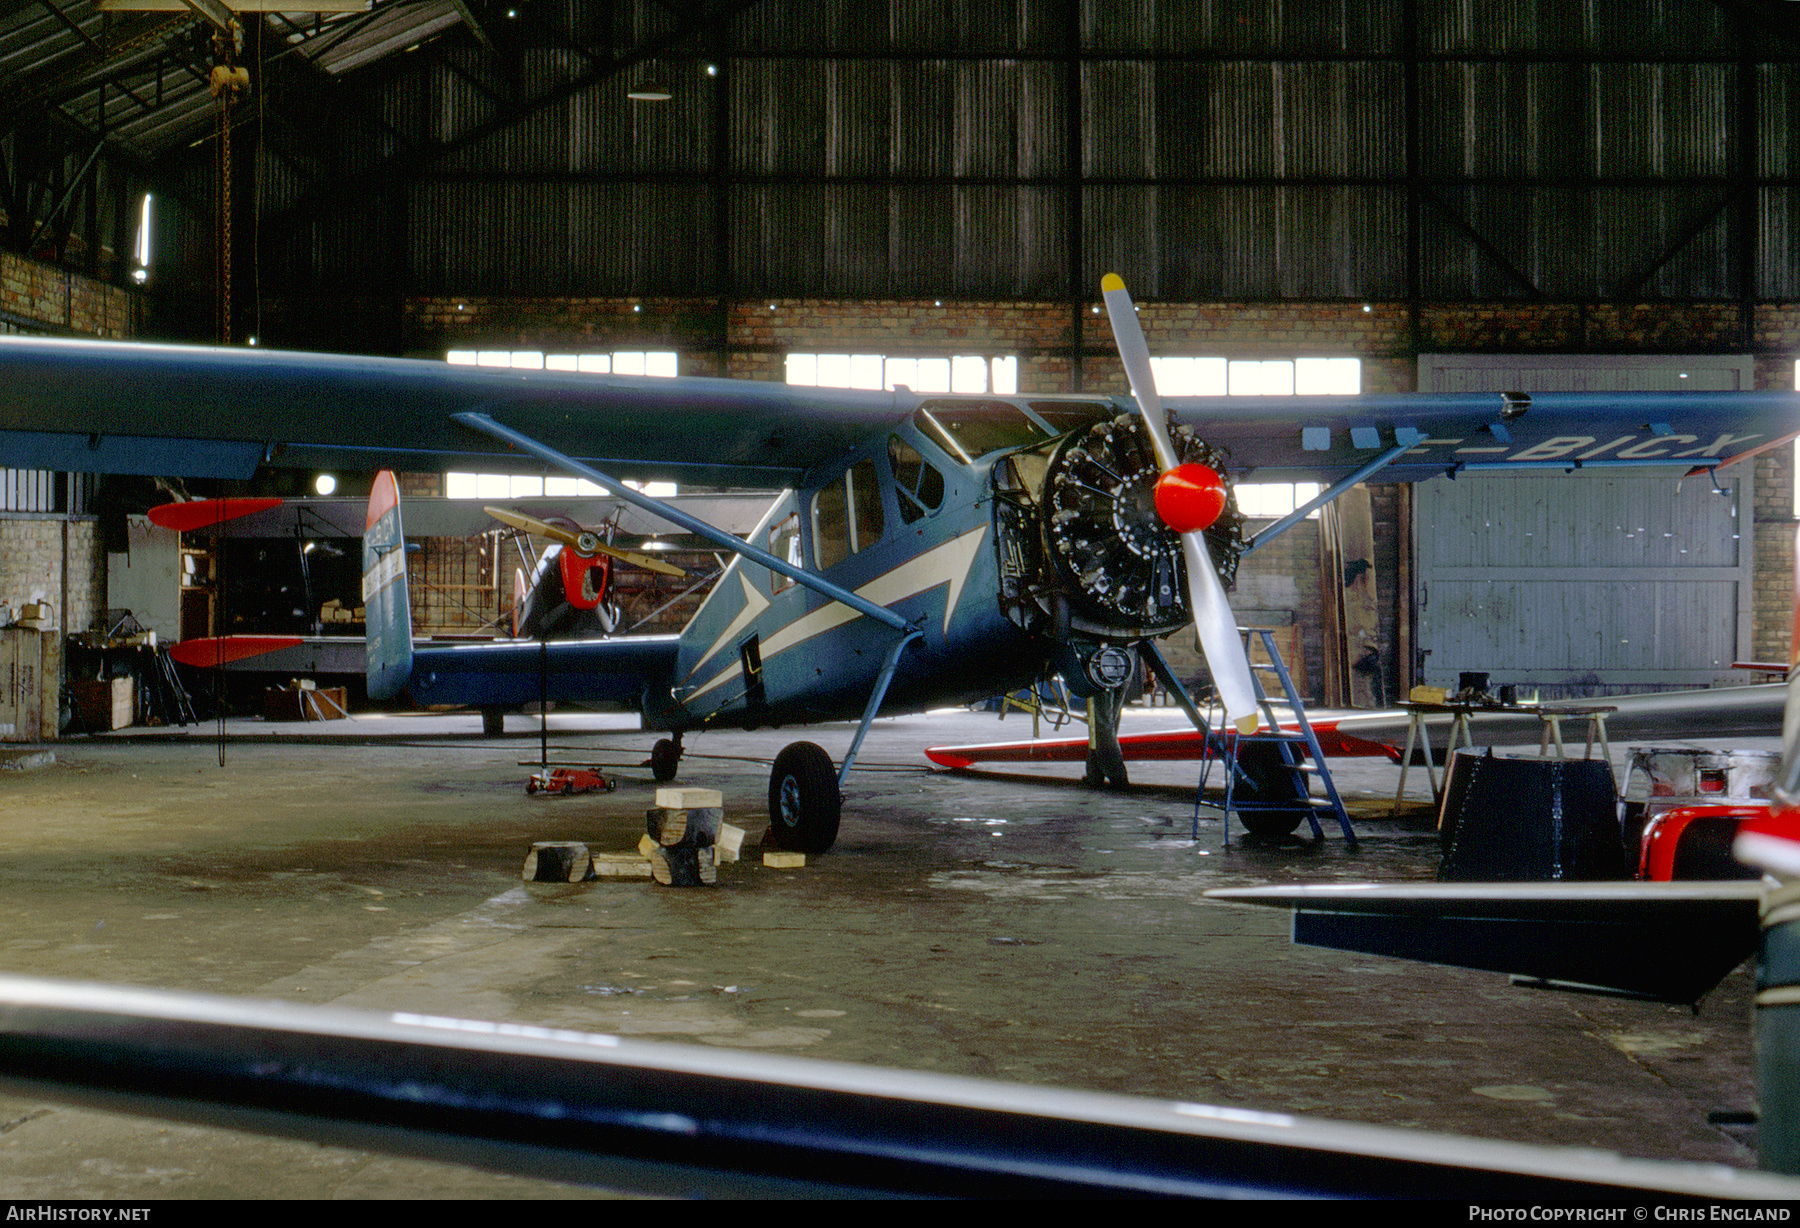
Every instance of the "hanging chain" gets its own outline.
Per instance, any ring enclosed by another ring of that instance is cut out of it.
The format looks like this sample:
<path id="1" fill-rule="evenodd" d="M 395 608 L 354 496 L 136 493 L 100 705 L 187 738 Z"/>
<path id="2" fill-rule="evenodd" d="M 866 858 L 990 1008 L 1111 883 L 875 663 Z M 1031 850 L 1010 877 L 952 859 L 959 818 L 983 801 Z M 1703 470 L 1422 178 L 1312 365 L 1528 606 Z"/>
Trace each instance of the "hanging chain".
<path id="1" fill-rule="evenodd" d="M 213 43 L 215 61 L 210 74 L 210 88 L 216 101 L 217 137 L 215 151 L 216 225 L 218 294 L 216 324 L 218 344 L 227 345 L 232 342 L 232 228 L 233 214 L 232 161 L 232 111 L 239 94 L 248 90 L 248 69 L 233 65 L 237 30 L 232 35 L 215 30 Z"/>

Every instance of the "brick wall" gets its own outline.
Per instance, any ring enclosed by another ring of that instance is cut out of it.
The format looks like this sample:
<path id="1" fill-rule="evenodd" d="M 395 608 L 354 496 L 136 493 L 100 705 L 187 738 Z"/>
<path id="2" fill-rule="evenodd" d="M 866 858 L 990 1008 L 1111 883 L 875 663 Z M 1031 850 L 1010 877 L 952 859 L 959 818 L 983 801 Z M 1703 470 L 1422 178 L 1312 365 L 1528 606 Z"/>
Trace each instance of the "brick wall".
<path id="1" fill-rule="evenodd" d="M 23 602 L 48 602 L 56 612 L 59 628 L 71 631 L 86 630 L 104 608 L 104 557 L 100 550 L 98 522 L 92 519 L 30 518 L 15 514 L 0 518 L 0 602 L 17 609 Z M 68 562 L 68 585 L 65 593 L 63 577 L 65 548 Z"/>
<path id="2" fill-rule="evenodd" d="M 9 513 L 0 516 L 0 601 L 15 608 L 27 601 L 47 601 L 56 613 L 57 631 L 44 637 L 46 678 L 60 677 L 62 634 L 89 629 L 103 614 L 106 588 L 105 558 L 94 518 Z M 8 331 L 13 330 L 119 338 L 138 335 L 142 326 L 142 298 L 136 292 L 12 254 L 0 252 L 0 319 Z"/>
<path id="3" fill-rule="evenodd" d="M 40 326 L 44 331 L 102 337 L 131 337 L 141 332 L 142 300 L 138 293 L 7 252 L 0 252 L 0 307 L 18 326 Z"/>

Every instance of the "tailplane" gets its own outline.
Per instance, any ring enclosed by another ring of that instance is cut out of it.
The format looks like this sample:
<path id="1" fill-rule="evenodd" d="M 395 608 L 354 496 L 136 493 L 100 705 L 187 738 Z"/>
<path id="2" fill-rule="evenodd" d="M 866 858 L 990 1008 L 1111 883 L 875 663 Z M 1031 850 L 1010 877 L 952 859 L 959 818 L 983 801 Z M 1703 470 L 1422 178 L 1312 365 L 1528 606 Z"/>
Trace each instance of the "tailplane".
<path id="1" fill-rule="evenodd" d="M 363 541 L 363 597 L 366 621 L 367 688 L 370 698 L 385 699 L 398 694 L 406 685 L 412 671 L 412 630 L 398 487 L 392 471 L 383 470 L 377 475 L 370 497 Z"/>

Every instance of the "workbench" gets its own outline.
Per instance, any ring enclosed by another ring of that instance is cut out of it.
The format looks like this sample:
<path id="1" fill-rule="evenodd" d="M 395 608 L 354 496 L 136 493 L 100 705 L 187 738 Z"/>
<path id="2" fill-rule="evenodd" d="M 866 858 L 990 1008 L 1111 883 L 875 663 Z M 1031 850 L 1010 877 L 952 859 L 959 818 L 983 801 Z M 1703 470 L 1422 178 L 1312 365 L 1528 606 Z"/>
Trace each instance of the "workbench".
<path id="1" fill-rule="evenodd" d="M 1407 741 L 1400 761 L 1401 773 L 1395 796 L 1394 813 L 1403 806 L 1406 781 L 1415 745 L 1421 747 L 1435 803 L 1442 803 L 1442 787 L 1428 734 L 1427 718 L 1444 715 L 1451 719 L 1451 733 L 1445 756 L 1446 769 L 1451 755 L 1459 747 L 1473 747 L 1472 727 L 1477 716 L 1535 714 L 1542 724 L 1539 757 L 1547 756 L 1553 741 L 1557 758 L 1568 758 L 1561 728 L 1564 719 L 1583 719 L 1588 722 L 1587 743 L 1583 758 L 1589 758 L 1597 741 L 1605 757 L 1611 759 L 1605 724 L 1607 716 L 1617 711 L 1616 706 L 1589 704 L 1508 704 L 1489 702 L 1447 700 L 1440 702 L 1407 701 L 1396 705 L 1409 716 Z"/>

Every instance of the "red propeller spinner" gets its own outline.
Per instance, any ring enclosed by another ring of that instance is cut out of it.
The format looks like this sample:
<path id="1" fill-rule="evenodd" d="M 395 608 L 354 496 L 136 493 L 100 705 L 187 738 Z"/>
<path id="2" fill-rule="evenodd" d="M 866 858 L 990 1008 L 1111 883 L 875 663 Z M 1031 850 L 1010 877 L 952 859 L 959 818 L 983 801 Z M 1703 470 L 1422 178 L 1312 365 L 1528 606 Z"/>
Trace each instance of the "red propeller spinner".
<path id="1" fill-rule="evenodd" d="M 1158 514 L 1167 526 L 1176 533 L 1200 531 L 1210 527 L 1224 511 L 1228 498 L 1225 484 L 1220 475 L 1206 465 L 1190 462 L 1163 472 L 1155 482 L 1154 503 Z"/>

